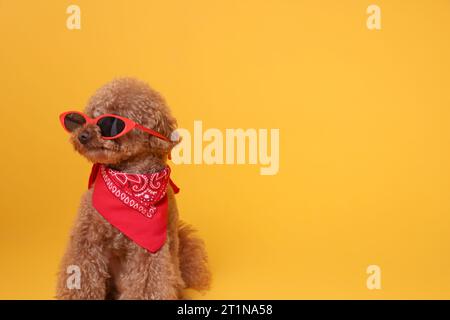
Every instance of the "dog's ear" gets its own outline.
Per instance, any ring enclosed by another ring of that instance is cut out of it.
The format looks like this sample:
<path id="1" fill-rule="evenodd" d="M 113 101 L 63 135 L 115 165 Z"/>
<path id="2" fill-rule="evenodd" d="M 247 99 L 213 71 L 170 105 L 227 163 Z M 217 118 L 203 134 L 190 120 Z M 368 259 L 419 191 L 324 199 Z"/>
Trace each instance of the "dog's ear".
<path id="1" fill-rule="evenodd" d="M 171 141 L 166 141 L 161 139 L 155 138 L 151 139 L 150 146 L 153 150 L 159 150 L 165 154 L 169 154 L 174 146 L 178 144 L 182 140 L 178 139 L 174 139 L 173 133 L 176 132 L 177 127 L 177 123 L 175 118 L 171 115 L 169 110 L 167 106 L 163 105 L 154 112 L 154 119 L 155 123 L 154 127 L 156 131 L 169 138 Z"/>

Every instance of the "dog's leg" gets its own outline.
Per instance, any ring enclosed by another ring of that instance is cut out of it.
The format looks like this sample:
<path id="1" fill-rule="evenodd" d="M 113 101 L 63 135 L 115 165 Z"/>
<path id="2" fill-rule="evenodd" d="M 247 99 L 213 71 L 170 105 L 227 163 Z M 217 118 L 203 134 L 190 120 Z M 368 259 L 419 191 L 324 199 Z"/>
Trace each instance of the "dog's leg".
<path id="1" fill-rule="evenodd" d="M 58 277 L 58 281 L 56 299 L 105 299 L 107 294 L 106 289 L 106 281 L 109 277 L 107 270 L 107 258 L 102 248 L 94 245 L 89 245 L 82 247 L 77 244 L 70 243 L 62 262 Z"/>
<path id="2" fill-rule="evenodd" d="M 181 289 L 184 289 L 186 286 L 181 275 L 179 253 L 179 236 L 178 232 L 179 226 L 179 215 L 175 197 L 172 189 L 170 188 L 168 191 L 169 204 L 168 213 L 169 218 L 168 219 L 167 233 L 168 235 L 168 242 L 173 263 L 177 278 L 178 278 L 180 283 L 179 287 L 180 289 L 179 296 L 182 297 L 183 295 Z"/>
<path id="3" fill-rule="evenodd" d="M 135 244 L 131 242 L 124 263 L 119 281 L 119 299 L 165 300 L 178 299 L 182 284 L 181 280 L 177 275 L 170 251 L 169 246 L 167 242 L 158 252 L 152 254 Z"/>
<path id="4" fill-rule="evenodd" d="M 108 269 L 109 253 L 106 246 L 105 234 L 107 234 L 110 229 L 107 224 L 103 221 L 95 211 L 90 204 L 90 192 L 83 197 L 81 204 L 78 217 L 72 232 L 68 247 L 62 261 L 58 277 L 56 298 L 61 299 L 105 299 L 107 295 L 107 280 L 109 277 Z"/>

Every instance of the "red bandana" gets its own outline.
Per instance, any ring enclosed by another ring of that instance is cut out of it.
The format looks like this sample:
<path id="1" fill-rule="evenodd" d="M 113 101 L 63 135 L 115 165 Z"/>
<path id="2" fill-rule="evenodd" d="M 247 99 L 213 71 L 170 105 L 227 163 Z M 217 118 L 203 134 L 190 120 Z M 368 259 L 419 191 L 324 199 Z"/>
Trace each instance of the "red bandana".
<path id="1" fill-rule="evenodd" d="M 144 248 L 153 253 L 159 250 L 165 242 L 166 238 L 168 202 L 166 193 L 169 182 L 176 194 L 179 190 L 170 178 L 170 168 L 166 167 L 162 170 L 158 172 L 147 174 L 132 174 L 119 172 L 99 164 L 94 164 L 89 181 L 89 188 L 94 184 L 93 198 L 92 200 L 94 208 L 110 223 L 133 241 Z"/>

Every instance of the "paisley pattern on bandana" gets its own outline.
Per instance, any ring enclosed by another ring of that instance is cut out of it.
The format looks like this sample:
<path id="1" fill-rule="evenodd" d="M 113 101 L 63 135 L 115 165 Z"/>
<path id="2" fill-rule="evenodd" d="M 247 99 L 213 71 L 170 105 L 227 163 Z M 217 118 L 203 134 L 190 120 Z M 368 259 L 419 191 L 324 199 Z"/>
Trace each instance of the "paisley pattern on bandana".
<path id="1" fill-rule="evenodd" d="M 120 172 L 97 163 L 93 165 L 89 179 L 88 188 L 92 190 L 92 205 L 103 218 L 136 244 L 152 253 L 158 252 L 167 240 L 167 227 L 169 202 L 167 192 L 170 184 L 173 194 L 179 193 L 179 189 L 170 178 L 170 170 L 168 166 L 158 172 L 147 174 L 135 174 Z"/>
<path id="2" fill-rule="evenodd" d="M 156 204 L 166 195 L 167 186 L 169 182 L 170 172 L 170 168 L 167 167 L 160 171 L 149 174 L 137 174 L 125 173 L 101 166 L 100 171 L 107 188 L 112 194 L 126 205 L 151 219 L 157 210 Z"/>

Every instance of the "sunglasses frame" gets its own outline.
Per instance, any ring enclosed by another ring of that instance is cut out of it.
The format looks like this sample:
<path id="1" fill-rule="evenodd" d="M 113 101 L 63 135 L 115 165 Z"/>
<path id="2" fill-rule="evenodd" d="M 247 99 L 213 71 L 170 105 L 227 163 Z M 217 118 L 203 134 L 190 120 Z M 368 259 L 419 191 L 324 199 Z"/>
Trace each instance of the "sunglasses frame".
<path id="1" fill-rule="evenodd" d="M 107 140 L 111 140 L 116 139 L 124 135 L 134 129 L 138 129 L 149 134 L 165 141 L 170 142 L 171 140 L 158 132 L 143 126 L 137 123 L 130 119 L 113 114 L 104 114 L 99 116 L 95 118 L 91 118 L 82 112 L 78 111 L 67 111 L 60 114 L 60 121 L 62 126 L 68 133 L 72 133 L 73 131 L 68 130 L 64 122 L 65 117 L 69 114 L 73 114 L 73 113 L 77 114 L 81 116 L 85 119 L 85 123 L 81 127 L 91 124 L 98 125 L 98 121 L 102 119 L 107 117 L 111 117 L 116 118 L 124 122 L 125 126 L 123 130 L 118 134 L 114 136 L 110 137 L 106 137 L 102 136 L 103 139 Z"/>

